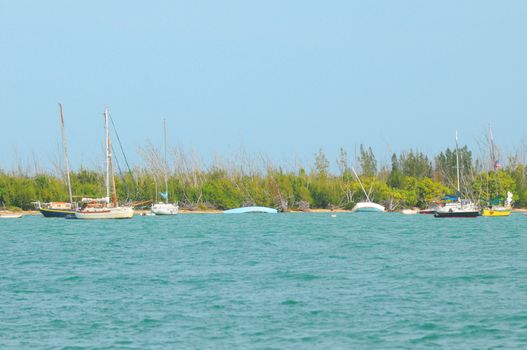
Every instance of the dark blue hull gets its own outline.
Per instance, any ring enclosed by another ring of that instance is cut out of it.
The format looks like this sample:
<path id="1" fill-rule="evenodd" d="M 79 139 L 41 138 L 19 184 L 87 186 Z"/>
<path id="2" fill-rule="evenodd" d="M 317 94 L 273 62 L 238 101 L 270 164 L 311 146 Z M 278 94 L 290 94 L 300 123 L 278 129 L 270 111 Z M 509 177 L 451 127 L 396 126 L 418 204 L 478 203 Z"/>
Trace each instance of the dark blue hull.
<path id="1" fill-rule="evenodd" d="M 465 212 L 435 212 L 434 217 L 439 218 L 470 218 L 468 217 L 474 218 L 480 216 L 480 215 L 479 211 L 469 211 Z"/>
<path id="2" fill-rule="evenodd" d="M 44 217 L 53 218 L 64 218 L 69 215 L 74 215 L 75 211 L 62 210 L 50 209 L 40 208 L 39 210 Z"/>

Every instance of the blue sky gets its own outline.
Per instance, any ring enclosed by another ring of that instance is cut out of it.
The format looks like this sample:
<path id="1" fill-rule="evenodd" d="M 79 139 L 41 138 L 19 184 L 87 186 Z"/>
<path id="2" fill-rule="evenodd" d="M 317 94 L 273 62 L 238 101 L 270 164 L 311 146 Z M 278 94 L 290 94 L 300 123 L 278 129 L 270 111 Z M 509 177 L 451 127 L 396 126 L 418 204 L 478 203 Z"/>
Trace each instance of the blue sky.
<path id="1" fill-rule="evenodd" d="M 102 157 L 102 110 L 109 105 L 129 157 L 138 164 L 137 147 L 149 141 L 162 146 L 162 117 L 167 119 L 170 146 L 190 147 L 209 159 L 216 155 L 234 154 L 242 147 L 249 153 L 264 153 L 277 162 L 298 158 L 310 162 L 321 147 L 333 161 L 342 146 L 350 152 L 361 142 L 373 148 L 380 161 L 387 161 L 391 152 L 417 148 L 432 155 L 452 145 L 456 128 L 462 141 L 473 148 L 491 124 L 497 143 L 507 152 L 526 142 L 527 68 L 527 2 L 521 1 L 180 1 L 0 1 L 0 168 L 11 168 L 16 159 L 39 159 L 45 166 L 59 154 L 60 135 L 57 101 L 64 105 L 72 165 L 95 165 Z"/>

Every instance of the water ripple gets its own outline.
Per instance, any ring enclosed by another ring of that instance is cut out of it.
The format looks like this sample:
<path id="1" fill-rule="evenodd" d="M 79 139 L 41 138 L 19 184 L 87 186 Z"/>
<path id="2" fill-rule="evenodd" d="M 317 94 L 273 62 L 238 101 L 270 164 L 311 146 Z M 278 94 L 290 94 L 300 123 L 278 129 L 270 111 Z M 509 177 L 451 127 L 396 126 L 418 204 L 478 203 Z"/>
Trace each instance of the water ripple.
<path id="1" fill-rule="evenodd" d="M 133 349 L 156 348 L 222 348 L 295 349 L 318 348 L 527 348 L 527 289 L 526 220 L 520 215 L 494 220 L 439 220 L 424 215 L 408 217 L 396 214 L 366 215 L 340 213 L 336 219 L 324 214 L 245 215 L 235 216 L 211 215 L 184 215 L 163 218 L 141 217 L 123 221 L 88 222 L 27 217 L 15 222 L 1 222 L 0 231 L 0 348 L 44 348 L 55 349 L 114 348 Z"/>

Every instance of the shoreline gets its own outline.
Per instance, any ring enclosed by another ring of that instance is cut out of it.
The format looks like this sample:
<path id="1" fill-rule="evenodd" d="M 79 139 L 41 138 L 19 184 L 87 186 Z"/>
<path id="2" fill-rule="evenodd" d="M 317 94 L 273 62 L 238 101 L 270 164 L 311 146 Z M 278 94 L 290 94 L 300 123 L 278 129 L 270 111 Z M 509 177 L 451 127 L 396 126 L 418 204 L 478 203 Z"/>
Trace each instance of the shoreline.
<path id="1" fill-rule="evenodd" d="M 291 210 L 285 213 L 297 214 L 295 213 L 351 213 L 351 210 L 341 209 L 311 209 L 307 211 Z M 223 210 L 212 209 L 206 210 L 192 210 L 180 209 L 177 215 L 182 214 L 184 215 L 189 214 L 222 214 Z M 19 213 L 23 215 L 32 216 L 40 215 L 40 212 L 36 210 L 32 210 L 26 211 L 22 210 L 20 211 L 5 211 L 5 213 Z M 151 211 L 147 209 L 134 209 L 134 215 L 141 215 L 146 214 Z M 512 211 L 514 213 L 527 213 L 527 208 L 513 208 Z M 402 210 L 397 210 L 395 212 L 399 212 Z"/>

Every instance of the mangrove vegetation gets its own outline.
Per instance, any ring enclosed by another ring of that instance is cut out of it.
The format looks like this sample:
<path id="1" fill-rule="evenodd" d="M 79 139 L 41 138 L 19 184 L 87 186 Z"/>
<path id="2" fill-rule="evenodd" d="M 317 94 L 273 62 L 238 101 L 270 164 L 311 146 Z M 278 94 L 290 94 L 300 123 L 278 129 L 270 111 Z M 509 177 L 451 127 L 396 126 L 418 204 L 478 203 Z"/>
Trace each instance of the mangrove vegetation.
<path id="1" fill-rule="evenodd" d="M 283 167 L 275 165 L 267 158 L 242 155 L 230 160 L 217 160 L 206 166 L 193 154 L 174 149 L 169 164 L 169 198 L 176 198 L 181 208 L 191 210 L 224 209 L 256 204 L 276 208 L 283 211 L 321 208 L 328 209 L 350 209 L 359 201 L 364 200 L 365 196 L 352 170 L 352 165 L 359 175 L 371 199 L 391 210 L 412 207 L 425 208 L 445 196 L 456 192 L 456 153 L 454 149 L 448 149 L 431 158 L 418 150 L 410 150 L 392 155 L 389 164 L 380 164 L 371 148 L 361 145 L 352 163 L 346 149 L 340 149 L 337 159 L 330 161 L 322 149 L 315 154 L 312 164 Z M 475 159 L 468 147 L 464 146 L 459 151 L 462 177 L 461 193 L 481 203 L 504 195 L 508 191 L 514 193 L 514 207 L 527 207 L 527 188 L 525 163 L 520 161 L 520 157 L 508 157 L 507 164 L 503 166 Z M 0 170 L 0 205 L 10 208 L 32 209 L 34 201 L 67 201 L 68 195 L 63 173 L 59 171 Z M 163 187 L 164 162 L 155 146 L 146 146 L 139 151 L 144 165 L 130 169 L 122 169 L 117 179 L 118 197 L 134 203 L 139 207 L 155 201 Z M 70 173 L 75 198 L 104 196 L 104 171 L 82 167 Z"/>

